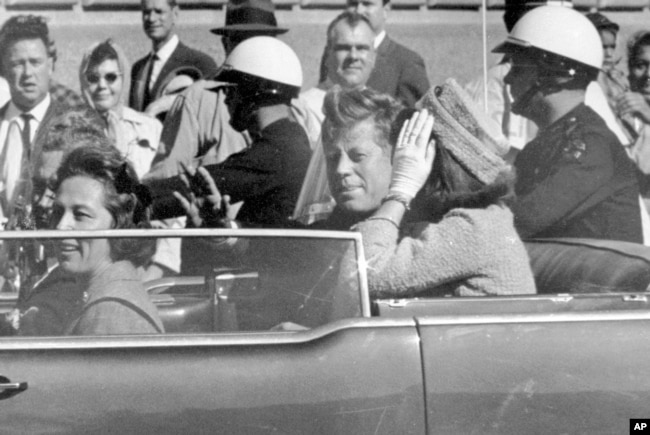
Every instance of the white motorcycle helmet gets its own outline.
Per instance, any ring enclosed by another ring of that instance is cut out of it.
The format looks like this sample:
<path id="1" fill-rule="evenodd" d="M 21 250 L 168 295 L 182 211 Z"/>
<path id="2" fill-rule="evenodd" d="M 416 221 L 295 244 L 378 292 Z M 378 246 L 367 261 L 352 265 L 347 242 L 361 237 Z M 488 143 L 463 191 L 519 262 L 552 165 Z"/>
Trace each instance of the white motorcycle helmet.
<path id="1" fill-rule="evenodd" d="M 249 128 L 257 109 L 262 107 L 280 104 L 290 104 L 291 99 L 298 97 L 302 83 L 302 70 L 300 62 L 294 51 L 285 43 L 273 37 L 265 36 L 258 36 L 244 40 L 236 46 L 227 58 L 215 79 L 236 85 L 240 101 L 234 105 L 226 100 L 231 115 L 230 124 L 238 131 L 243 131 Z"/>
<path id="2" fill-rule="evenodd" d="M 250 97 L 268 95 L 268 96 L 285 97 L 289 100 L 298 96 L 303 80 L 301 64 L 295 52 L 285 43 L 273 37 L 265 36 L 257 36 L 245 40 L 236 46 L 227 58 L 216 78 L 218 80 L 235 84 L 240 86 L 242 94 Z"/>
<path id="3" fill-rule="evenodd" d="M 590 21 L 580 13 L 571 8 L 556 6 L 540 6 L 528 12 L 518 21 L 505 41 L 494 49 L 494 53 L 511 53 L 529 51 L 534 54 L 539 66 L 548 70 L 571 77 L 579 75 L 596 76 L 602 65 L 603 59 L 602 44 L 598 32 Z"/>

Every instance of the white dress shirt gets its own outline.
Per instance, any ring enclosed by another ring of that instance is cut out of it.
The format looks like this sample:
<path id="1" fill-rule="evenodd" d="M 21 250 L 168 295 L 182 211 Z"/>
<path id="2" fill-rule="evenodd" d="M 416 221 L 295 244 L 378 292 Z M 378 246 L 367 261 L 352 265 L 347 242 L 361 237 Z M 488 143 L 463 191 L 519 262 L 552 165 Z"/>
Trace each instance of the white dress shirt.
<path id="1" fill-rule="evenodd" d="M 148 85 L 150 91 L 159 76 L 163 66 L 168 61 L 172 54 L 179 44 L 179 40 L 178 36 L 174 34 L 167 43 L 166 43 L 157 51 L 153 53 L 157 56 L 152 67 L 150 79 Z"/>

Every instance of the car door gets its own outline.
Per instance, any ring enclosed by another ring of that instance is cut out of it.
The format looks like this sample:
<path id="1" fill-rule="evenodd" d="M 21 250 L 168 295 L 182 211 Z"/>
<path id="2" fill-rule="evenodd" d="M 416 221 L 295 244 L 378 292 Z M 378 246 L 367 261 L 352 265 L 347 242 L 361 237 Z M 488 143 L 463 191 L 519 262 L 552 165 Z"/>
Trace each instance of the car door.
<path id="1" fill-rule="evenodd" d="M 649 311 L 595 312 L 532 315 L 472 316 L 437 318 L 427 317 L 417 318 L 423 345 L 423 361 L 427 390 L 427 408 L 430 433 L 445 434 L 469 433 L 498 434 L 544 433 L 595 434 L 628 433 L 630 418 L 645 418 L 649 411 L 650 383 L 648 332 L 650 317 Z"/>
<path id="2" fill-rule="evenodd" d="M 650 325 L 650 302 L 647 293 L 603 293 L 599 294 L 572 294 L 395 300 L 375 301 L 380 316 L 416 319 L 422 343 L 423 368 L 425 376 L 428 432 L 439 434 L 477 433 L 484 434 L 560 433 L 573 434 L 600 434 L 627 433 L 630 419 L 647 415 L 650 393 L 648 329 Z"/>
<path id="3" fill-rule="evenodd" d="M 314 269 L 297 278 L 295 258 L 323 244 L 323 252 L 340 257 L 342 252 L 352 252 L 353 261 L 343 268 L 348 279 L 345 298 L 357 304 L 353 315 L 326 318 L 308 327 L 295 323 L 296 317 L 281 319 L 275 313 L 272 319 L 281 320 L 279 328 L 197 332 L 185 332 L 132 336 L 114 336 L 0 337 L 0 404 L 3 433 L 212 433 L 237 434 L 288 433 L 345 433 L 364 434 L 425 433 L 426 427 L 419 337 L 414 319 L 370 319 L 363 272 L 358 269 L 360 255 L 360 237 L 352 233 L 334 235 L 314 232 L 294 232 L 287 236 L 276 230 L 215 233 L 197 230 L 192 233 L 197 238 L 238 235 L 240 241 L 251 235 L 249 250 L 261 246 L 257 240 L 264 240 L 262 251 L 268 253 L 276 248 L 291 249 L 271 261 L 272 265 L 287 266 L 291 277 L 275 269 L 273 274 L 260 263 L 248 262 L 261 277 L 258 282 L 237 296 L 266 291 L 275 282 L 282 292 L 273 295 L 300 293 L 319 300 L 319 309 L 329 293 L 287 287 L 295 282 L 307 286 L 311 275 L 317 284 L 325 279 Z M 207 297 L 223 299 L 224 294 L 206 291 Z M 213 281 L 214 267 L 211 263 L 206 282 Z M 168 294 L 164 304 L 175 303 L 174 292 Z M 147 237 L 160 236 L 161 232 L 146 232 Z M 302 316 L 308 323 L 318 316 Z M 186 238 L 192 231 L 173 235 Z M 40 237 L 56 237 L 54 231 Z M 331 289 L 336 299 L 338 287 Z"/>
<path id="4" fill-rule="evenodd" d="M 306 332 L 252 333 L 104 338 L 3 339 L 0 343 L 0 372 L 5 384 L 26 383 L 26 389 L 1 401 L 3 433 L 136 433 L 281 433 L 347 433 L 364 434 L 425 433 L 422 378 L 418 337 L 413 320 L 387 321 L 358 319 L 341 321 Z"/>

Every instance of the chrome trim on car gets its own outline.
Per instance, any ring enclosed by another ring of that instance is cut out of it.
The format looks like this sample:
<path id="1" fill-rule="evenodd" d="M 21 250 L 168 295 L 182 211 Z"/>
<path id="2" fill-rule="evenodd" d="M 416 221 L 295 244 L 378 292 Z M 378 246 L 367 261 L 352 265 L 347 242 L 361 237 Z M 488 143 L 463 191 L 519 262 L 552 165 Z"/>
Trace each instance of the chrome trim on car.
<path id="1" fill-rule="evenodd" d="M 0 352 L 14 350 L 33 349 L 70 349 L 153 348 L 223 346 L 277 345 L 309 343 L 342 332 L 353 329 L 406 327 L 414 328 L 416 324 L 413 318 L 380 318 L 374 317 L 337 320 L 322 326 L 309 330 L 293 332 L 291 331 L 247 332 L 196 334 L 132 335 L 114 336 L 60 337 L 0 337 Z"/>
<path id="2" fill-rule="evenodd" d="M 77 238 L 102 238 L 147 237 L 151 238 L 162 237 L 268 237 L 342 239 L 353 240 L 361 242 L 361 234 L 353 231 L 334 231 L 299 229 L 255 229 L 251 228 L 229 229 L 156 229 L 136 229 L 69 231 L 55 230 L 20 231 L 4 231 L 0 233 L 0 240 L 17 239 Z"/>
<path id="3" fill-rule="evenodd" d="M 541 314 L 480 315 L 440 316 L 417 316 L 416 320 L 420 326 L 459 325 L 465 324 L 470 325 L 488 324 L 539 323 L 548 323 L 608 321 L 606 322 L 622 321 L 650 320 L 650 312 L 646 311 L 631 311 L 600 312 L 551 313 Z"/>

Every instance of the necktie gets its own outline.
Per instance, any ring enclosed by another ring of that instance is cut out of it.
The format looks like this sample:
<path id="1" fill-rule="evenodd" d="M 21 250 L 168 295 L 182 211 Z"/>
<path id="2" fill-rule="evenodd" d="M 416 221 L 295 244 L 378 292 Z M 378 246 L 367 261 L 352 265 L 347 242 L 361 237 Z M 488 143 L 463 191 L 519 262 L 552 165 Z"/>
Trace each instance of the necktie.
<path id="1" fill-rule="evenodd" d="M 151 91 L 153 87 L 152 76 L 155 64 L 159 57 L 154 53 L 150 57 L 147 67 L 146 78 L 144 89 L 142 110 L 143 112 L 151 101 Z"/>
<path id="2" fill-rule="evenodd" d="M 31 199 L 31 166 L 30 162 L 31 152 L 31 128 L 30 121 L 34 117 L 30 114 L 24 113 L 20 115 L 23 121 L 23 128 L 21 129 L 17 119 L 10 122 L 7 138 L 2 155 L 2 176 L 5 186 L 3 202 L 3 212 L 5 217 L 11 218 L 15 211 L 16 199 L 22 197 L 21 202 L 26 205 Z"/>
<path id="3" fill-rule="evenodd" d="M 23 148 L 23 158 L 29 160 L 31 156 L 31 121 L 34 116 L 28 113 L 23 113 L 19 116 L 24 120 L 24 126 L 21 135 L 22 142 Z"/>

